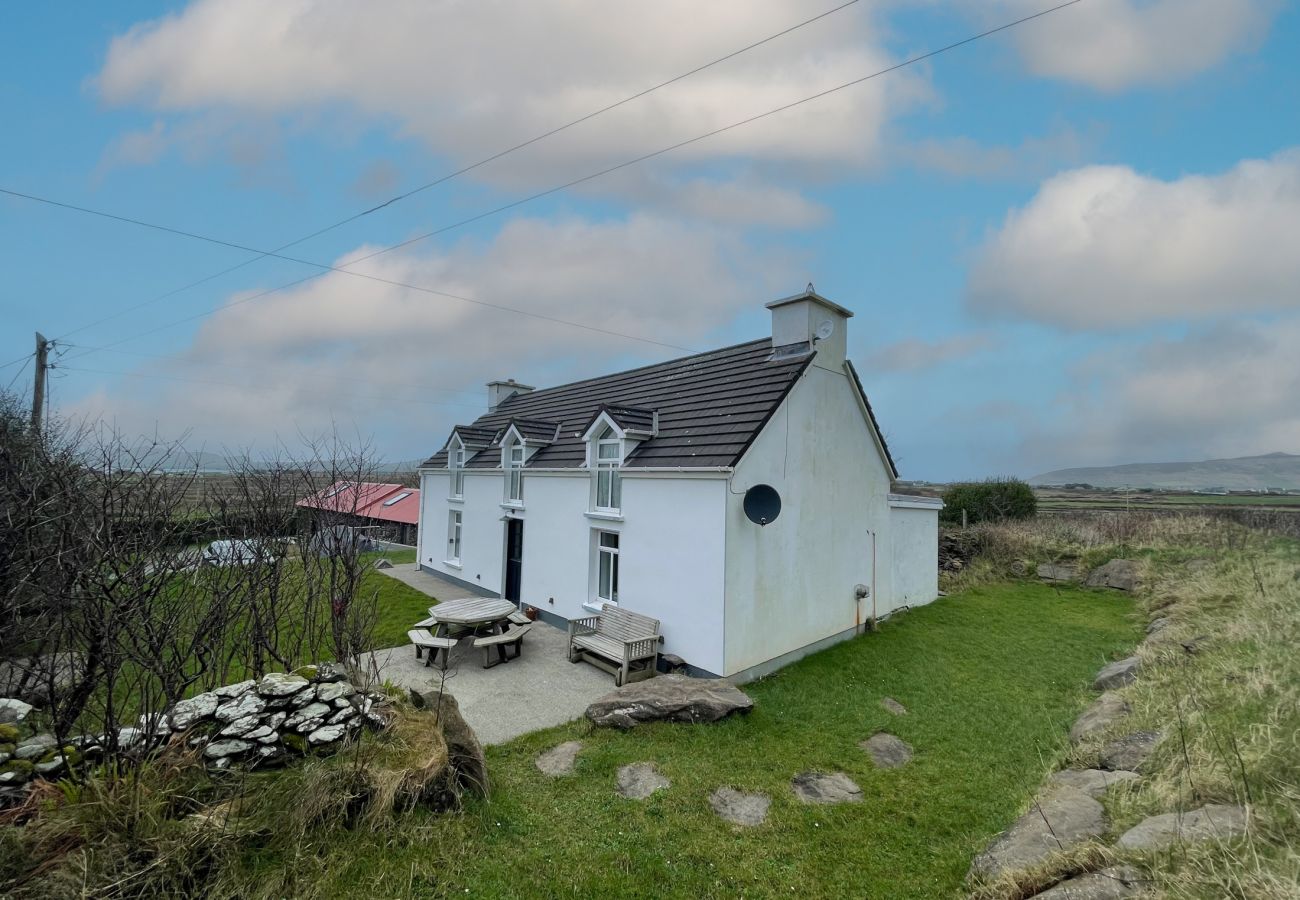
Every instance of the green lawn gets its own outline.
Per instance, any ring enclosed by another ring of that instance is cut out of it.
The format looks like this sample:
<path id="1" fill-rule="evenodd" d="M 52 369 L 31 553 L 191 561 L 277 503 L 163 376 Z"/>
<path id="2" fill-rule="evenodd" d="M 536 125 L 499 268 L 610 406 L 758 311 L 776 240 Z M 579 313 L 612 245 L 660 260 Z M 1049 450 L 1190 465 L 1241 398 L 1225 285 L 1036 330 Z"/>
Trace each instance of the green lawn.
<path id="1" fill-rule="evenodd" d="M 488 751 L 493 795 L 460 815 L 408 814 L 381 833 L 353 832 L 299 852 L 314 856 L 310 864 L 269 854 L 245 858 L 260 892 L 326 896 L 647 897 L 778 896 L 930 898 L 956 895 L 973 854 L 1011 821 L 1065 748 L 1068 725 L 1089 699 L 1088 683 L 1101 664 L 1131 648 L 1141 632 L 1129 597 L 1033 584 L 1003 584 L 971 590 L 897 617 L 875 633 L 832 648 L 747 688 L 757 703 L 752 715 L 711 726 L 655 725 L 624 734 L 575 723 L 527 736 Z M 863 803 L 830 808 L 801 805 L 789 791 L 790 776 L 808 769 L 845 772 L 864 789 Z M 713 816 L 706 798 L 720 784 L 770 794 L 773 802 L 766 825 L 739 832 Z M 614 794 L 615 771 L 624 764 L 652 759 L 674 784 L 645 802 L 625 801 Z M 856 744 L 878 730 L 889 730 L 915 746 L 916 758 L 903 770 L 877 771 Z M 576 776 L 551 781 L 532 765 L 537 753 L 570 738 L 584 741 Z M 912 710 L 907 717 L 891 717 L 878 702 L 891 695 Z"/>
<path id="2" fill-rule="evenodd" d="M 408 643 L 407 632 L 415 622 L 428 617 L 428 608 L 434 601 L 423 593 L 377 571 L 368 571 L 362 583 L 362 591 L 378 591 L 378 615 L 371 645 L 376 648 L 386 648 Z M 372 555 L 375 560 L 384 557 L 395 563 L 411 563 L 415 561 L 415 549 L 403 551 L 377 553 Z"/>

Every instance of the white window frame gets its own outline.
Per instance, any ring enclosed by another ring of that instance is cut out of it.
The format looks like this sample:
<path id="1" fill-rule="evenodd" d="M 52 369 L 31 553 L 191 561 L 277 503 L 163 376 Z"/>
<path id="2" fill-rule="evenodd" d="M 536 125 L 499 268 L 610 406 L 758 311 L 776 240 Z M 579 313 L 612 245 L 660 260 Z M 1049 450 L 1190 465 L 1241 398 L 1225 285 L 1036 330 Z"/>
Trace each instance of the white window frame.
<path id="1" fill-rule="evenodd" d="M 619 437 L 612 427 L 607 426 L 593 438 L 591 452 L 593 476 L 593 493 L 592 510 L 600 513 L 621 514 L 621 470 L 624 454 L 623 440 Z M 613 457 L 603 457 L 601 451 L 607 448 L 613 448 Z"/>
<path id="2" fill-rule="evenodd" d="M 619 587 L 619 557 L 621 550 L 621 533 L 616 531 L 596 530 L 595 535 L 595 571 L 593 601 L 599 604 L 618 605 Z M 613 546 L 605 545 L 606 537 L 613 538 Z M 609 579 L 606 585 L 605 568 L 608 563 Z"/>
<path id="3" fill-rule="evenodd" d="M 505 476 L 505 503 L 509 505 L 522 505 L 522 473 L 526 456 L 525 447 L 522 441 L 513 440 L 502 447 L 502 463 Z"/>
<path id="4" fill-rule="evenodd" d="M 457 440 L 449 452 L 448 462 L 449 466 L 449 499 L 463 499 L 466 455 L 465 446 Z"/>
<path id="5" fill-rule="evenodd" d="M 461 560 L 463 525 L 463 515 L 460 509 L 449 510 L 448 523 L 448 552 L 443 562 L 459 566 Z"/>

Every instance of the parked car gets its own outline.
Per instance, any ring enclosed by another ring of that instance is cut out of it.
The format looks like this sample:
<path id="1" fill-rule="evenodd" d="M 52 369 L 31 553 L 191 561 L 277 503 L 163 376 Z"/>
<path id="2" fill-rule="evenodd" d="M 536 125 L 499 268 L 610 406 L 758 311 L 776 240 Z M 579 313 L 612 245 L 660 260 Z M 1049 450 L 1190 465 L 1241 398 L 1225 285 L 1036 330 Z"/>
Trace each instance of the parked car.
<path id="1" fill-rule="evenodd" d="M 203 564 L 221 566 L 248 565 L 261 562 L 265 563 L 274 562 L 279 555 L 277 544 L 270 540 L 220 540 L 212 542 L 203 550 Z"/>

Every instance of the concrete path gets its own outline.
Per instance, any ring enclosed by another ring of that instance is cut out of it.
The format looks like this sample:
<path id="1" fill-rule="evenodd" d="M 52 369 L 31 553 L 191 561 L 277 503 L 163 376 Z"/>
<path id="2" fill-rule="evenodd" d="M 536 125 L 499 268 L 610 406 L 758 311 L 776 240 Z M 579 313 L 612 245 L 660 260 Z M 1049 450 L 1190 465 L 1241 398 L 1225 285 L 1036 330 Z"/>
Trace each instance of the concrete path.
<path id="1" fill-rule="evenodd" d="M 483 650 L 472 648 L 472 638 L 462 639 L 451 654 L 444 689 L 455 696 L 467 721 L 483 744 L 503 743 L 525 733 L 565 723 L 582 716 L 590 702 L 614 689 L 612 676 L 585 663 L 571 664 L 567 658 L 567 633 L 539 621 L 535 623 L 525 639 L 522 657 L 483 670 Z M 401 686 L 425 691 L 438 689 L 444 673 L 416 658 L 410 645 L 372 653 L 380 677 Z"/>
<path id="2" fill-rule="evenodd" d="M 432 573 L 422 570 L 414 563 L 401 563 L 385 569 L 377 569 L 380 573 L 396 579 L 440 601 L 472 596 L 498 596 L 492 592 L 480 589 L 476 590 L 455 583 Z"/>
<path id="3" fill-rule="evenodd" d="M 471 638 L 462 639 L 452 652 L 446 676 L 436 667 L 426 667 L 410 645 L 376 651 L 371 655 L 381 678 L 403 687 L 424 691 L 442 688 L 455 696 L 465 717 L 483 744 L 502 743 L 528 732 L 557 725 L 579 718 L 593 700 L 615 689 L 612 676 L 585 663 L 573 664 L 567 660 L 567 633 L 538 620 L 525 638 L 522 657 L 483 670 L 483 650 L 473 648 Z M 379 571 L 441 601 L 474 595 L 468 589 L 420 569 L 414 564 L 402 564 Z"/>

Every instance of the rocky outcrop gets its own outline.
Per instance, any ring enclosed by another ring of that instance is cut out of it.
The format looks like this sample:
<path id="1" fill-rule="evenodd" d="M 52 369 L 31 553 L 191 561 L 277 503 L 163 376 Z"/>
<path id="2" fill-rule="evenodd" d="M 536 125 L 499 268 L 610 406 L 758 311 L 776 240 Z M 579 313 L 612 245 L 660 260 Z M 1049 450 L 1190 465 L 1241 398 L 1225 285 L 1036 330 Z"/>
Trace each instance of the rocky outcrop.
<path id="1" fill-rule="evenodd" d="M 1113 559 L 1103 565 L 1096 568 L 1089 574 L 1085 582 L 1086 586 L 1108 588 L 1130 592 L 1138 590 L 1141 585 L 1139 564 L 1135 561 L 1123 559 Z"/>
<path id="2" fill-rule="evenodd" d="M 643 681 L 625 685 L 594 701 L 586 710 L 586 716 L 594 725 L 629 729 L 642 722 L 661 721 L 696 724 L 714 722 L 734 714 L 750 712 L 754 701 L 728 681 L 717 679 L 700 679 L 677 675 L 664 675 Z"/>
<path id="3" fill-rule="evenodd" d="M 1084 792 L 1068 786 L 1058 785 L 1047 790 L 1024 815 L 990 844 L 973 862 L 970 873 L 973 877 L 992 879 L 1006 872 L 1029 868 L 1040 864 L 1056 853 L 1067 850 L 1106 832 L 1107 822 L 1102 805 Z"/>
<path id="4" fill-rule="evenodd" d="M 1065 583 L 1078 581 L 1079 575 L 1076 567 L 1072 564 L 1041 564 L 1037 566 L 1036 573 L 1041 580 L 1051 583 Z"/>
<path id="5" fill-rule="evenodd" d="M 1093 689 L 1100 691 L 1110 690 L 1128 685 L 1136 681 L 1138 673 L 1142 664 L 1136 655 L 1107 664 L 1099 671 L 1093 683 Z"/>
<path id="6" fill-rule="evenodd" d="M 1158 731 L 1137 731 L 1115 739 L 1104 746 L 1100 754 L 1100 768 L 1111 771 L 1145 772 L 1148 759 L 1159 743 L 1163 735 Z"/>
<path id="7" fill-rule="evenodd" d="M 0 724 L 21 724 L 35 707 L 17 698 L 0 698 Z"/>
<path id="8" fill-rule="evenodd" d="M 619 769 L 617 775 L 617 794 L 627 799 L 641 800 L 646 799 L 658 791 L 668 789 L 672 783 L 659 773 L 653 762 L 644 762 L 624 766 Z"/>
<path id="9" fill-rule="evenodd" d="M 846 775 L 842 773 L 834 773 L 828 774 L 811 772 L 797 774 L 790 783 L 795 794 L 805 803 L 825 805 L 860 801 L 862 797 L 862 789 Z"/>
<path id="10" fill-rule="evenodd" d="M 1123 770 L 1110 771 L 1098 769 L 1067 769 L 1056 772 L 1050 779 L 1050 786 L 1055 787 L 1066 787 L 1080 791 L 1097 800 L 1113 786 L 1137 780 L 1140 776 L 1135 772 Z"/>
<path id="11" fill-rule="evenodd" d="M 710 806 L 719 817 L 732 824 L 744 827 L 755 827 L 764 823 L 771 803 L 770 797 L 761 793 L 744 793 L 729 787 L 721 787 L 714 791 L 709 798 Z"/>
<path id="12" fill-rule="evenodd" d="M 898 701 L 891 697 L 886 697 L 881 700 L 881 706 L 887 711 L 895 715 L 902 716 L 908 714 L 908 710 Z"/>
<path id="13" fill-rule="evenodd" d="M 912 757 L 912 747 L 897 737 L 884 732 L 879 732 L 867 740 L 860 742 L 859 746 L 869 754 L 874 764 L 879 768 L 894 768 L 902 766 L 909 762 Z"/>
<path id="14" fill-rule="evenodd" d="M 1100 697 L 1080 715 L 1071 728 L 1069 736 L 1072 743 L 1078 744 L 1091 735 L 1104 731 L 1131 713 L 1131 707 L 1122 697 L 1112 692 L 1107 692 Z"/>
<path id="15" fill-rule="evenodd" d="M 1226 842 L 1240 838 L 1245 834 L 1248 820 L 1246 810 L 1238 806 L 1210 804 L 1186 813 L 1169 813 L 1148 818 L 1123 834 L 1117 842 L 1119 847 L 1132 850 L 1164 850 L 1177 844 L 1213 841 Z"/>
<path id="16" fill-rule="evenodd" d="M 1118 900 L 1138 896 L 1145 880 L 1137 871 L 1128 867 L 1117 866 L 1071 878 L 1033 896 L 1032 900 Z"/>
<path id="17" fill-rule="evenodd" d="M 540 772 L 551 777 L 559 777 L 568 775 L 573 773 L 577 756 L 583 746 L 580 741 L 570 741 L 561 744 L 539 755 L 534 762 Z"/>

